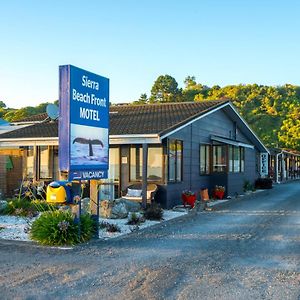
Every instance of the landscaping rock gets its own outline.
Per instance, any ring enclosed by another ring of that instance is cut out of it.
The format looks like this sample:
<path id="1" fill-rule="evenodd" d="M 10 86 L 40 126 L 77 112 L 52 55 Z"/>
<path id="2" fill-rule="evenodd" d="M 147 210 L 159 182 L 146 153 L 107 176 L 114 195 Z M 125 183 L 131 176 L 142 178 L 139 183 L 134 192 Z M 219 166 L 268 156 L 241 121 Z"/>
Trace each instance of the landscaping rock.
<path id="1" fill-rule="evenodd" d="M 125 204 L 126 208 L 128 212 L 139 212 L 141 209 L 141 204 L 138 202 L 132 201 L 125 199 L 121 198 L 117 200 L 116 201 L 116 202 Z"/>
<path id="2" fill-rule="evenodd" d="M 128 214 L 128 212 L 125 204 L 121 202 L 119 203 L 116 201 L 115 201 L 104 200 L 100 202 L 100 217 L 104 218 L 113 219 L 118 219 L 127 218 Z"/>

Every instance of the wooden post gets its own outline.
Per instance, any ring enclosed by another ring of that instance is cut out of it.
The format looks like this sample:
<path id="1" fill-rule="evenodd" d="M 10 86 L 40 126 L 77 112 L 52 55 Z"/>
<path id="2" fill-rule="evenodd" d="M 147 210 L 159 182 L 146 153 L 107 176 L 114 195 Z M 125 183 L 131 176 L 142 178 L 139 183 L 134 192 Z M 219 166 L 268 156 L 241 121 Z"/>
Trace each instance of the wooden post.
<path id="1" fill-rule="evenodd" d="M 143 143 L 143 158 L 142 175 L 142 204 L 143 208 L 146 208 L 147 202 L 147 171 L 148 153 L 148 144 Z"/>
<path id="2" fill-rule="evenodd" d="M 99 235 L 98 229 L 99 231 L 99 206 L 98 187 L 98 181 L 96 180 L 90 180 L 90 206 L 92 218 L 93 218 L 96 224 L 96 235 L 97 239 Z"/>
<path id="3" fill-rule="evenodd" d="M 98 211 L 99 209 L 97 203 L 98 205 L 98 181 L 96 180 L 90 180 L 90 204 L 91 214 L 94 215 L 98 215 Z"/>

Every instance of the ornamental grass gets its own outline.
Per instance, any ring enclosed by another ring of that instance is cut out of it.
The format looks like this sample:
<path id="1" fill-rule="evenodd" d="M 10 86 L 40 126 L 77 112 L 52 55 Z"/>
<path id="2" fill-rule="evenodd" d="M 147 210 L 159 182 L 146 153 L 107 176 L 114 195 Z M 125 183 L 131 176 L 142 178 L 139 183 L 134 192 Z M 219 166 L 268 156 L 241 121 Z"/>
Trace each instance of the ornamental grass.
<path id="1" fill-rule="evenodd" d="M 53 245 L 57 246 L 68 245 L 74 245 L 89 240 L 93 236 L 95 228 L 94 222 L 90 215 L 82 215 L 79 222 L 74 216 L 71 212 L 67 211 L 55 210 L 57 211 L 49 211 L 45 212 L 37 219 L 32 223 L 30 231 L 30 235 L 31 239 L 36 241 L 44 245 Z"/>

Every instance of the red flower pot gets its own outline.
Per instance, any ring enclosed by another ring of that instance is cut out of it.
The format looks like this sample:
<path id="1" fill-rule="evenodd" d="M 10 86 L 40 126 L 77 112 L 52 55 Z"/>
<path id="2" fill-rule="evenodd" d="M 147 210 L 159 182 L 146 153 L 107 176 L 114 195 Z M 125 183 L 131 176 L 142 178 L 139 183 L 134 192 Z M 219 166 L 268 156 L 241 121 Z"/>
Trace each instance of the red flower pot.
<path id="1" fill-rule="evenodd" d="M 196 195 L 190 195 L 182 194 L 182 200 L 184 205 L 188 205 L 187 204 L 191 206 L 191 207 L 195 207 L 194 206 L 196 199 Z"/>
<path id="2" fill-rule="evenodd" d="M 215 191 L 214 193 L 216 198 L 219 199 L 223 199 L 224 195 L 224 191 Z"/>

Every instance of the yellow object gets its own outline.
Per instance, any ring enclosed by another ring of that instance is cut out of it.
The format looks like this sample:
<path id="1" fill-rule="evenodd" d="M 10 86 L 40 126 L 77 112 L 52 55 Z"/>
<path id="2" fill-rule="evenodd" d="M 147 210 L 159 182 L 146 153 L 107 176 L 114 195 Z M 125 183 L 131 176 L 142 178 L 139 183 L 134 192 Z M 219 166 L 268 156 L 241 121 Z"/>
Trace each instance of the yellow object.
<path id="1" fill-rule="evenodd" d="M 46 201 L 50 203 L 65 203 L 67 197 L 65 188 L 63 186 L 55 187 L 51 187 L 49 184 L 47 187 L 47 192 Z"/>

